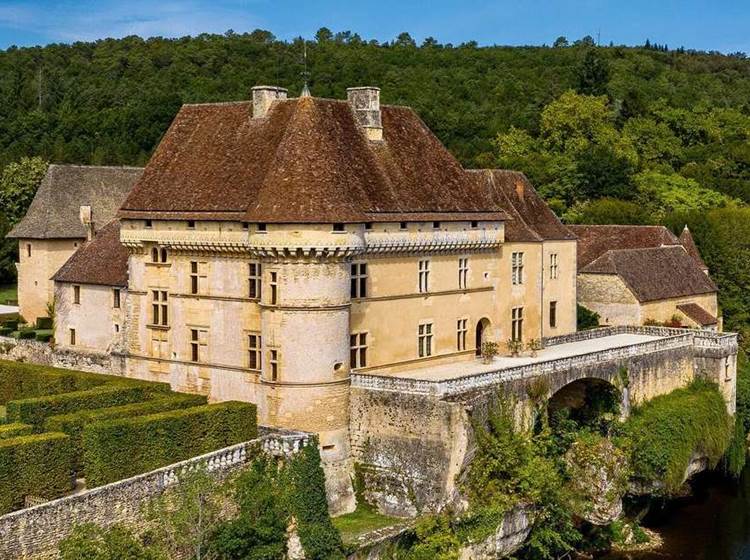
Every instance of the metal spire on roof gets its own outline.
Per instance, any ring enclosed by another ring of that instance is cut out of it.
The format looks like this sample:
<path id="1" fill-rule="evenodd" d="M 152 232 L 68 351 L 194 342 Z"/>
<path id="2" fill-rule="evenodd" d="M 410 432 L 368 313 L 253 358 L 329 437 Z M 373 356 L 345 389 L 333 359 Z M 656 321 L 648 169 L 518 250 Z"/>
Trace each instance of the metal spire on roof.
<path id="1" fill-rule="evenodd" d="M 304 80 L 304 85 L 300 95 L 302 97 L 310 97 L 311 95 L 310 90 L 308 85 L 308 81 L 310 76 L 310 72 L 308 70 L 307 59 L 307 55 L 306 40 L 304 40 L 303 61 L 304 65 L 304 69 L 301 75 Z"/>

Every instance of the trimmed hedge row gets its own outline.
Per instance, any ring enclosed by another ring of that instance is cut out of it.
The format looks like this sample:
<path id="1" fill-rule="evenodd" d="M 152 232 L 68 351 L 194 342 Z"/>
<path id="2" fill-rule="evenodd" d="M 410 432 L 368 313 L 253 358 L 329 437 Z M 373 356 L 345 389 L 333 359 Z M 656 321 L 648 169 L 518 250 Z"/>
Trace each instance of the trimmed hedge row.
<path id="1" fill-rule="evenodd" d="M 168 385 L 148 384 L 116 384 L 106 385 L 92 389 L 11 401 L 6 404 L 6 416 L 9 422 L 19 422 L 32 424 L 36 431 L 42 431 L 44 423 L 47 417 L 89 409 L 105 408 L 145 401 L 166 393 L 169 389 Z"/>
<path id="2" fill-rule="evenodd" d="M 61 433 L 45 433 L 0 440 L 0 515 L 23 507 L 25 495 L 31 495 L 51 499 L 58 497 L 71 490 L 73 486 L 71 463 L 71 454 L 70 437 Z"/>
<path id="3" fill-rule="evenodd" d="M 254 404 L 230 401 L 222 403 L 166 412 L 142 417 L 111 420 L 87 425 L 83 431 L 84 464 L 87 486 L 91 488 L 126 478 L 225 447 L 257 438 L 256 408 Z"/>
<path id="4" fill-rule="evenodd" d="M 33 426 L 28 424 L 18 423 L 13 423 L 11 424 L 6 424 L 0 425 L 0 440 L 13 438 L 21 436 L 29 435 L 33 433 Z"/>
<path id="5" fill-rule="evenodd" d="M 7 403 L 8 401 L 89 389 L 112 382 L 112 376 L 54 368 L 40 365 L 0 360 L 0 403 Z"/>
<path id="6" fill-rule="evenodd" d="M 205 405 L 208 399 L 203 395 L 175 394 L 162 398 L 158 398 L 154 400 L 106 408 L 88 409 L 61 415 L 50 416 L 44 422 L 44 431 L 67 433 L 71 438 L 74 453 L 73 466 L 76 472 L 81 473 L 83 469 L 83 431 L 86 426 L 93 423 L 114 419 L 126 418 L 142 416 L 173 410 Z"/>

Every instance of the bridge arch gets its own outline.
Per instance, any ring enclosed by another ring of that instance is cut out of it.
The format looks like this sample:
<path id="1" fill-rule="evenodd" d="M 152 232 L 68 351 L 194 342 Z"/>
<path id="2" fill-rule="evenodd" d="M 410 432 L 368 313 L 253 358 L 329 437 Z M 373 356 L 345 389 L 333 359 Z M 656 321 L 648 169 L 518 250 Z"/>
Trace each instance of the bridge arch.
<path id="1" fill-rule="evenodd" d="M 582 377 L 573 380 L 563 385 L 552 392 L 547 405 L 548 414 L 551 421 L 561 412 L 567 409 L 571 417 L 583 422 L 606 413 L 617 414 L 622 414 L 622 393 L 614 384 L 607 379 L 603 379 L 599 377 Z"/>

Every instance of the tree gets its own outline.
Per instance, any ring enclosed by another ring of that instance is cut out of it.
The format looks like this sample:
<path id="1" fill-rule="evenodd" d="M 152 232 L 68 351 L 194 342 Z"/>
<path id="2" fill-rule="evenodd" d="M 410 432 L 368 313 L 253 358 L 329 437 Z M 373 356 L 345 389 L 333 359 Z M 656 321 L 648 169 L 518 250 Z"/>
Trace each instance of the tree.
<path id="1" fill-rule="evenodd" d="M 318 44 L 329 42 L 333 40 L 333 33 L 328 27 L 322 27 L 318 29 L 315 35 L 315 40 Z"/>
<path id="2" fill-rule="evenodd" d="M 560 36 L 554 41 L 553 46 L 555 48 L 564 48 L 569 46 L 569 42 L 565 36 Z"/>
<path id="3" fill-rule="evenodd" d="M 38 157 L 23 157 L 17 162 L 6 165 L 0 177 L 0 210 L 11 225 L 17 223 L 25 214 L 47 170 L 48 163 Z"/>
<path id="4" fill-rule="evenodd" d="M 590 48 L 586 50 L 584 55 L 576 70 L 577 86 L 577 91 L 582 94 L 599 96 L 607 94 L 607 88 L 610 77 L 610 71 L 608 62 L 602 55 L 599 49 Z"/>
<path id="5" fill-rule="evenodd" d="M 167 556 L 152 548 L 147 548 L 137 539 L 131 531 L 121 526 L 116 526 L 104 529 L 92 524 L 83 524 L 75 527 L 70 535 L 60 543 L 59 550 L 60 560 L 168 560 Z"/>
<path id="6" fill-rule="evenodd" d="M 405 32 L 401 32 L 398 36 L 394 42 L 394 46 L 405 47 L 416 47 L 416 43 L 409 33 Z"/>
<path id="7" fill-rule="evenodd" d="M 638 203 L 612 198 L 604 198 L 588 201 L 576 204 L 563 215 L 566 222 L 576 224 L 584 224 L 605 225 L 609 224 L 646 225 L 653 222 L 647 209 Z"/>
<path id="8" fill-rule="evenodd" d="M 163 550 L 169 558 L 180 557 L 189 557 L 198 560 L 207 560 L 212 554 L 207 554 L 209 541 L 219 523 L 223 496 L 220 488 L 215 479 L 202 468 L 181 474 L 180 484 L 168 490 L 148 504 L 145 514 L 151 525 L 150 536 L 159 548 Z"/>

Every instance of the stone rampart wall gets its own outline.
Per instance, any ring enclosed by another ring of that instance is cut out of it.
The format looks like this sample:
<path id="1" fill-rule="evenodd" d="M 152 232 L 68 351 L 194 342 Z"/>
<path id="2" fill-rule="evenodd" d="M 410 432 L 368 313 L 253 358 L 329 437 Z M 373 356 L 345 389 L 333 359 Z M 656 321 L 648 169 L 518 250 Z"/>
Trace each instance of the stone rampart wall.
<path id="1" fill-rule="evenodd" d="M 146 503 L 169 488 L 179 485 L 182 474 L 198 467 L 204 467 L 213 475 L 219 477 L 241 468 L 261 452 L 275 457 L 290 457 L 313 440 L 309 434 L 298 432 L 288 432 L 277 434 L 270 432 L 255 440 L 236 445 L 165 467 L 154 471 L 22 510 L 0 517 L 0 560 L 31 560 L 56 558 L 59 543 L 70 534 L 75 524 L 92 523 L 105 527 L 117 524 L 126 524 L 137 527 L 143 523 L 142 510 Z"/>
<path id="2" fill-rule="evenodd" d="M 0 337 L 0 359 L 21 361 L 62 368 L 113 375 L 124 375 L 125 365 L 125 358 L 119 355 L 77 351 L 67 349 L 57 348 L 48 343 L 25 339 L 20 340 L 10 337 Z"/>

